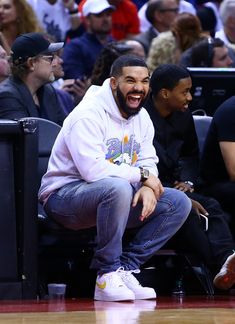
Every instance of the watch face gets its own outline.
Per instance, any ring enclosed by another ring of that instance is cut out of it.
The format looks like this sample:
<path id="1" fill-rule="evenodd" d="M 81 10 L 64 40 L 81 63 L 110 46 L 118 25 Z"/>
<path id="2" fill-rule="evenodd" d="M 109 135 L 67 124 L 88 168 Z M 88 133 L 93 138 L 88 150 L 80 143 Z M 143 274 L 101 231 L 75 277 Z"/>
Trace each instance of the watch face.
<path id="1" fill-rule="evenodd" d="M 141 172 L 141 180 L 142 182 L 148 179 L 150 172 L 149 174 L 149 170 L 142 168 L 140 168 Z"/>
<path id="2" fill-rule="evenodd" d="M 193 182 L 189 181 L 185 181 L 185 183 L 193 187 L 194 186 Z"/>
<path id="3" fill-rule="evenodd" d="M 143 169 L 143 175 L 146 180 L 149 176 L 149 170 Z"/>

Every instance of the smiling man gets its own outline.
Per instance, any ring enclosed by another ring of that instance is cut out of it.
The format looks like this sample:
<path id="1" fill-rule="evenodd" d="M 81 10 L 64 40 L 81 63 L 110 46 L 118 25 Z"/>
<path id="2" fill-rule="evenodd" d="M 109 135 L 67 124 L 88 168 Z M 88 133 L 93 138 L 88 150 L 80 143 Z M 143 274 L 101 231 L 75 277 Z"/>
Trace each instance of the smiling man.
<path id="1" fill-rule="evenodd" d="M 156 164 L 158 160 L 152 142 L 154 132 L 152 123 L 146 111 L 142 106 L 149 93 L 149 72 L 145 62 L 141 59 L 134 56 L 122 55 L 113 63 L 110 79 L 106 79 L 102 86 L 91 86 L 81 102 L 70 114 L 66 119 L 54 145 L 47 172 L 43 178 L 39 194 L 39 198 L 49 216 L 68 228 L 77 229 L 97 226 L 97 246 L 91 266 L 98 271 L 94 297 L 96 300 L 113 301 L 156 298 L 156 294 L 153 288 L 142 287 L 132 273 L 139 272 L 140 266 L 150 258 L 183 224 L 191 207 L 191 203 L 184 193 L 174 189 L 163 189 L 158 177 L 158 172 Z M 128 244 L 123 246 L 122 241 L 123 234 L 126 228 L 133 228 L 137 229 L 136 235 Z"/>
<path id="2" fill-rule="evenodd" d="M 159 160 L 158 167 L 159 173 L 159 177 L 164 186 L 172 187 L 184 192 L 192 199 L 192 209 L 185 223 L 177 234 L 177 237 L 181 243 L 180 248 L 184 250 L 187 248 L 201 256 L 208 265 L 215 264 L 217 269 L 222 269 L 215 278 L 214 285 L 218 288 L 226 289 L 231 288 L 235 281 L 234 273 L 235 253 L 233 252 L 235 245 L 232 234 L 226 221 L 226 215 L 217 201 L 210 197 L 200 194 L 198 189 L 199 157 L 199 151 L 197 137 L 192 114 L 188 108 L 189 103 L 192 99 L 190 92 L 192 85 L 190 74 L 186 68 L 171 64 L 163 64 L 153 71 L 150 83 L 151 87 L 151 94 L 148 101 L 145 106 L 149 113 L 155 127 L 154 144 Z M 208 217 L 209 226 L 207 232 L 202 227 L 200 221 L 201 214 Z"/>

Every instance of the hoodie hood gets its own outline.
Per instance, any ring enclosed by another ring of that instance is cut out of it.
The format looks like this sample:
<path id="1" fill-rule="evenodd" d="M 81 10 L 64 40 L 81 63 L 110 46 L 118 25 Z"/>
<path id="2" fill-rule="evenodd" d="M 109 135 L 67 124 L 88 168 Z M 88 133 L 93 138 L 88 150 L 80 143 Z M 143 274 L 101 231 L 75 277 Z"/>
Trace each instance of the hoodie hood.
<path id="1" fill-rule="evenodd" d="M 104 82 L 102 86 L 91 86 L 84 97 L 84 100 L 90 101 L 94 102 L 94 100 L 99 100 L 99 106 L 101 106 L 105 111 L 105 112 L 109 114 L 111 118 L 117 120 L 122 121 L 124 122 L 128 120 L 121 116 L 121 114 L 113 95 L 112 90 L 110 84 L 110 78 L 109 78 L 104 81 Z M 132 117 L 128 118 L 131 119 Z M 84 104 L 86 104 L 85 101 Z"/>

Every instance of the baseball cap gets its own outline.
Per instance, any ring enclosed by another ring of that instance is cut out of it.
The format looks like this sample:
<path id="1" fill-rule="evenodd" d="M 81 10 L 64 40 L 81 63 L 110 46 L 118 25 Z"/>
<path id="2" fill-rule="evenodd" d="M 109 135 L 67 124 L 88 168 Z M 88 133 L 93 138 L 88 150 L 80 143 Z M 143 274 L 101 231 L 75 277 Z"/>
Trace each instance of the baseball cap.
<path id="1" fill-rule="evenodd" d="M 52 43 L 47 39 L 45 34 L 41 33 L 27 33 L 21 35 L 16 38 L 11 48 L 11 56 L 13 64 L 21 64 L 26 61 L 29 57 L 33 57 L 38 55 L 41 54 L 47 54 L 55 52 L 59 50 L 64 46 L 63 42 L 56 43 Z"/>
<path id="2" fill-rule="evenodd" d="M 90 14 L 98 14 L 108 9 L 115 10 L 115 6 L 109 4 L 107 0 L 87 0 L 84 4 L 82 10 L 83 16 L 85 17 L 89 15 Z"/>

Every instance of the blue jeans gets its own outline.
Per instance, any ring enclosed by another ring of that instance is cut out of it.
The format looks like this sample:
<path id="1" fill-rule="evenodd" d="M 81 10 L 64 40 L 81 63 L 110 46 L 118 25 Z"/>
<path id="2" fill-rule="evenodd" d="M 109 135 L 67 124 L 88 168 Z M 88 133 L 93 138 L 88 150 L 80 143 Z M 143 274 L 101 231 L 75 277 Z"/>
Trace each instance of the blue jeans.
<path id="1" fill-rule="evenodd" d="M 134 209 L 131 205 L 135 191 L 132 185 L 124 179 L 118 178 L 108 178 L 92 183 L 86 183 L 83 179 L 66 185 L 50 196 L 45 206 L 45 210 L 48 215 L 65 227 L 76 230 L 96 226 L 97 230 L 97 247 L 91 265 L 92 268 L 98 269 L 98 273 L 112 272 L 123 266 L 126 270 L 139 269 L 140 265 L 144 263 L 172 237 L 182 225 L 186 219 L 191 209 L 191 202 L 185 194 L 178 190 L 167 188 L 157 203 L 155 211 L 143 222 L 139 220 L 140 212 L 143 204 L 139 203 Z M 124 249 L 122 246 L 122 238 L 126 228 L 139 228 L 133 240 Z"/>

